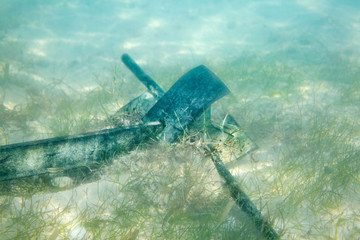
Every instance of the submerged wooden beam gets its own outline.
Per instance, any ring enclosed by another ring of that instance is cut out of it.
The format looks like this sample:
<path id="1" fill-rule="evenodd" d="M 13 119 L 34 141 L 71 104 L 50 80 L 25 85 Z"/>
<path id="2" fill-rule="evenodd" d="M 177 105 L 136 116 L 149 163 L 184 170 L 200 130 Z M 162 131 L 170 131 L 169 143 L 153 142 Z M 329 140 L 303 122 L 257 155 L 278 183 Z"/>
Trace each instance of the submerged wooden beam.
<path id="1" fill-rule="evenodd" d="M 47 173 L 59 168 L 64 170 L 102 163 L 107 160 L 115 154 L 130 150 L 151 137 L 157 135 L 164 127 L 158 122 L 141 125 L 109 129 L 72 136 L 60 137 L 46 139 L 35 141 L 0 146 L 0 181 L 15 179 L 25 177 Z"/>

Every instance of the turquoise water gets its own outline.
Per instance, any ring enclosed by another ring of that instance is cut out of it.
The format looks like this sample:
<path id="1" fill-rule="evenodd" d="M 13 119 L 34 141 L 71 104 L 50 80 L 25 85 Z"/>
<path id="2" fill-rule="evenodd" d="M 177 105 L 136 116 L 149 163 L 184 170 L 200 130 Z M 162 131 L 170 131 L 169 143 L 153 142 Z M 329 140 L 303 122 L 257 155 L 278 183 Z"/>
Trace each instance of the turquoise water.
<path id="1" fill-rule="evenodd" d="M 249 137 L 259 146 L 258 150 L 243 158 L 237 167 L 231 170 L 255 204 L 273 222 L 276 230 L 283 233 L 283 239 L 357 239 L 360 234 L 359 190 L 360 174 L 359 156 L 360 138 L 359 110 L 360 102 L 360 3 L 351 0 L 285 1 L 145 1 L 141 0 L 45 1 L 0 0 L 0 145 L 97 130 L 107 127 L 104 121 L 121 107 L 147 90 L 121 62 L 121 54 L 127 53 L 166 91 L 181 75 L 201 64 L 206 65 L 226 84 L 232 93 L 214 104 L 212 110 L 214 122 L 221 122 L 227 113 L 231 113 Z M 15 239 L 16 234 L 5 234 L 10 230 L 19 234 L 17 239 L 36 238 L 70 239 L 105 238 L 115 232 L 125 239 L 145 239 L 150 236 L 164 239 L 182 236 L 171 227 L 173 235 L 157 235 L 159 230 L 150 235 L 148 225 L 136 218 L 129 226 L 122 226 L 123 231 L 108 230 L 98 235 L 83 211 L 77 221 L 70 223 L 58 222 L 59 213 L 52 215 L 53 225 L 42 225 L 30 231 L 33 235 L 21 235 L 29 229 L 13 219 L 25 220 L 21 213 L 21 204 L 33 198 L 28 196 L 24 199 L 12 198 L 1 198 L 0 239 Z M 215 204 L 221 216 L 215 216 L 217 225 L 230 220 L 224 215 L 229 207 Z M 220 237 L 209 230 L 208 234 L 192 232 L 195 239 L 215 239 Z M 222 235 L 222 239 L 237 239 L 236 234 Z M 110 210 L 94 214 L 101 220 Z M 187 215 L 176 211 L 174 216 L 182 217 Z M 168 153 L 167 157 L 158 157 L 170 161 L 172 154 Z M 42 195 L 35 195 L 34 202 L 42 199 Z M 40 211 L 33 210 L 30 214 L 37 216 Z M 49 201 L 51 205 L 57 205 L 59 201 Z M 175 220 L 169 226 L 179 226 Z M 40 234 L 45 228 L 49 234 Z"/>
<path id="2" fill-rule="evenodd" d="M 358 31 L 357 4 L 350 0 L 340 4 L 334 1 L 267 1 L 209 1 L 193 3 L 192 2 L 158 1 L 154 4 L 143 1 L 89 1 L 85 4 L 81 1 L 34 1 L 30 2 L 16 1 L 3 1 L 1 9 L 2 62 L 11 62 L 14 71 L 22 71 L 26 66 L 43 78 L 49 76 L 82 86 L 86 85 L 93 81 L 93 74 L 100 74 L 112 63 L 118 61 L 121 53 L 127 52 L 150 70 L 156 72 L 160 68 L 170 66 L 190 67 L 200 63 L 209 62 L 213 63 L 230 62 L 247 54 L 263 57 L 276 54 L 278 61 L 285 59 L 293 64 L 317 64 L 337 60 L 328 56 L 331 52 L 344 58 L 356 61 L 358 40 Z M 20 67 L 23 62 L 28 64 Z"/>

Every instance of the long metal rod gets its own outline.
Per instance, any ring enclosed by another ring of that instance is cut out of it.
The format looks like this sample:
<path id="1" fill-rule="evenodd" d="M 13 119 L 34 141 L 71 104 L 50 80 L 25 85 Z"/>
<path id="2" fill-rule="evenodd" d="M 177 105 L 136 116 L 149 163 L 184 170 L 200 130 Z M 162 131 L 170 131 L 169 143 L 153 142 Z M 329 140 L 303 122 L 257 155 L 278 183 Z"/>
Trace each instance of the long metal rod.
<path id="1" fill-rule="evenodd" d="M 270 223 L 265 220 L 261 213 L 254 204 L 249 198 L 241 189 L 237 184 L 235 179 L 229 171 L 225 166 L 214 147 L 209 144 L 204 148 L 210 155 L 219 175 L 225 180 L 225 184 L 230 191 L 231 196 L 236 203 L 244 213 L 248 215 L 253 220 L 256 227 L 261 233 L 265 239 L 271 240 L 280 239 L 279 235 L 272 227 Z"/>
<path id="2" fill-rule="evenodd" d="M 123 54 L 121 58 L 123 62 L 136 77 L 146 86 L 149 91 L 156 99 L 160 99 L 164 94 L 164 92 L 158 84 L 148 75 L 144 72 L 128 54 Z"/>
<path id="3" fill-rule="evenodd" d="M 27 142 L 8 145 L 0 146 L 0 181 L 8 180 L 31 176 L 46 173 L 50 170 L 57 168 L 66 170 L 67 169 L 96 164 L 106 161 L 115 154 L 130 150 L 134 148 L 151 137 L 157 135 L 163 128 L 160 123 L 152 123 L 150 124 L 115 128 L 81 134 L 73 136 L 59 137 Z"/>

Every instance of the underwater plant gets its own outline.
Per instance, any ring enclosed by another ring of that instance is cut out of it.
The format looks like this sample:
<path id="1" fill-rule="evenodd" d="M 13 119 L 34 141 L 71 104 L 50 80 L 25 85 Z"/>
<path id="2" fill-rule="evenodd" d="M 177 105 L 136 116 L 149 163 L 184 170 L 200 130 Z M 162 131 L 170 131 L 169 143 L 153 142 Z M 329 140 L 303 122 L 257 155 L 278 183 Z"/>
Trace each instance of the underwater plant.
<path id="1" fill-rule="evenodd" d="M 234 163 L 227 165 L 237 182 L 266 219 L 281 235 L 282 239 L 354 239 L 359 233 L 360 213 L 358 209 L 360 180 L 359 151 L 359 137 L 360 129 L 357 118 L 359 84 L 355 67 L 340 89 L 337 84 L 323 79 L 307 80 L 302 73 L 310 68 L 316 71 L 313 66 L 297 68 L 279 60 L 275 63 L 253 57 L 246 58 L 224 66 L 215 65 L 216 72 L 230 87 L 234 94 L 214 104 L 211 110 L 216 122 L 221 122 L 227 110 L 240 122 L 241 129 L 259 146 L 258 150 L 234 160 L 243 144 L 239 139 L 228 142 L 222 152 L 225 165 L 230 158 Z M 165 143 L 142 145 L 128 154 L 115 157 L 113 165 L 101 166 L 100 179 L 91 183 L 87 182 L 73 189 L 52 193 L 36 192 L 32 189 L 23 189 L 23 198 L 16 196 L 0 196 L 0 239 L 10 239 L 15 236 L 21 237 L 93 239 L 260 239 L 252 221 L 237 207 L 201 146 L 201 139 L 209 129 L 204 128 L 186 132 L 178 144 L 170 145 Z M 29 102 L 14 109 L 6 107 L 0 109 L 5 120 L 1 122 L 0 134 L 14 140 L 11 135 L 13 127 L 29 126 L 29 119 L 39 122 L 45 136 L 52 136 L 76 133 L 109 126 L 106 119 L 128 100 L 140 93 L 136 91 L 125 93 L 123 81 L 128 81 L 119 76 L 119 68 L 115 67 L 109 76 L 115 76 L 118 82 L 113 83 L 113 77 L 99 82 L 99 86 L 76 95 L 54 90 L 53 101 L 45 101 L 48 105 L 42 104 L 42 99 L 47 99 L 47 93 L 41 94 L 35 89 L 28 90 Z M 51 112 L 51 118 L 44 111 Z"/>

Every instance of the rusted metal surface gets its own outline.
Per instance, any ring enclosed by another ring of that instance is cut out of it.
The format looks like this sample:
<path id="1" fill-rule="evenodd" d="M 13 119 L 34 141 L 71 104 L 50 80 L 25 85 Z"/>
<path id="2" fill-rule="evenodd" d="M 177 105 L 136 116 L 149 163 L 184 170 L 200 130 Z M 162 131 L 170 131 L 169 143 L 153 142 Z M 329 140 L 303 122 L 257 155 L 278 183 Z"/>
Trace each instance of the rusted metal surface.
<path id="1" fill-rule="evenodd" d="M 240 142 L 244 146 L 235 157 L 248 152 L 248 146 L 253 147 L 252 142 L 243 135 L 239 136 L 238 125 L 234 120 L 230 125 L 236 128 L 226 132 L 227 121 L 220 128 L 213 125 L 211 121 L 210 105 L 217 100 L 231 92 L 217 76 L 204 66 L 199 66 L 186 73 L 165 93 L 157 83 L 141 69 L 129 55 L 125 54 L 121 57 L 124 63 L 149 90 L 126 104 L 107 120 L 115 128 L 94 132 L 90 132 L 74 136 L 59 137 L 29 142 L 0 146 L 0 190 L 12 185 L 19 179 L 23 182 L 34 182 L 45 185 L 51 189 L 56 189 L 70 182 L 70 185 L 80 184 L 96 177 L 95 170 L 104 163 L 109 162 L 114 155 L 128 151 L 152 138 L 162 139 L 169 143 L 173 143 L 185 132 L 193 132 L 199 138 L 210 137 L 215 141 Z"/>
<path id="2" fill-rule="evenodd" d="M 165 126 L 162 136 L 164 140 L 171 143 L 175 141 L 189 125 L 199 118 L 202 113 L 214 102 L 224 96 L 230 93 L 229 89 L 224 84 L 218 77 L 207 68 L 205 66 L 201 65 L 189 71 L 181 77 L 149 111 L 144 117 L 144 121 L 160 121 L 164 122 Z"/>
<path id="3" fill-rule="evenodd" d="M 107 129 L 101 131 L 84 133 L 79 135 L 46 139 L 41 140 L 2 146 L 0 148 L 0 181 L 24 177 L 46 173 L 55 169 L 67 169 L 80 167 L 97 164 L 105 161 L 114 155 L 120 152 L 128 151 L 155 135 L 162 129 L 161 123 L 150 123 L 145 125 Z"/>

